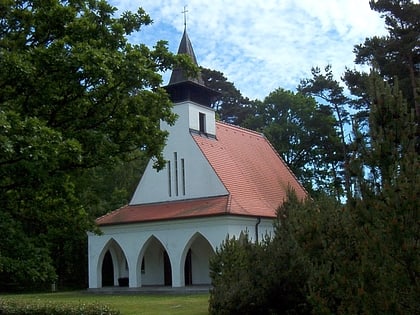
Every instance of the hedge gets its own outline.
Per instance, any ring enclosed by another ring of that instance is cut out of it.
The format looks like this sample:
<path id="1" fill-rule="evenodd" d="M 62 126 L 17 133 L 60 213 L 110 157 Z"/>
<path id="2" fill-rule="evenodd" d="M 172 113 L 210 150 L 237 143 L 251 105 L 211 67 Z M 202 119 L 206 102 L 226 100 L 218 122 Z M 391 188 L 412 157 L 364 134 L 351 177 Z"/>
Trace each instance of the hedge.
<path id="1" fill-rule="evenodd" d="M 38 303 L 25 301 L 9 300 L 2 300 L 0 303 L 0 314 L 5 315 L 120 315 L 120 311 L 111 309 L 109 306 L 101 304 L 67 304 L 50 302 L 44 303 Z"/>

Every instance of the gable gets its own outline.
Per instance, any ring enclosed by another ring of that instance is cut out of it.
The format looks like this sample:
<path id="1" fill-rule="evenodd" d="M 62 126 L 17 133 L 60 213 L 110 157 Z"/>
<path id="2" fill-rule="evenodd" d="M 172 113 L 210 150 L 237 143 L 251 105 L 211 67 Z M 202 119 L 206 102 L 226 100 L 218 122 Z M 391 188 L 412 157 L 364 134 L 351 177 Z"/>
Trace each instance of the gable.
<path id="1" fill-rule="evenodd" d="M 202 198 L 227 195 L 228 192 L 190 134 L 190 125 L 193 120 L 190 116 L 195 113 L 198 117 L 198 111 L 191 111 L 191 107 L 187 102 L 185 106 L 181 105 L 175 106 L 174 111 L 179 115 L 179 119 L 174 126 L 164 126 L 164 129 L 169 130 L 169 136 L 165 147 L 163 153 L 164 158 L 168 161 L 164 169 L 158 172 L 152 167 L 154 162 L 150 160 L 129 205 L 165 202 L 198 198 Z"/>

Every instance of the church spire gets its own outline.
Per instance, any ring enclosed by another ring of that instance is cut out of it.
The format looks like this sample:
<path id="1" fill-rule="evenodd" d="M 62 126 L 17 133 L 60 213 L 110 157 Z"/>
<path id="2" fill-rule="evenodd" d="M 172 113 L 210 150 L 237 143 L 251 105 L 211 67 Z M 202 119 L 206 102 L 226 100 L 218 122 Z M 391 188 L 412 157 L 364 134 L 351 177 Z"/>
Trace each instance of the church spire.
<path id="1" fill-rule="evenodd" d="M 181 68 L 177 68 L 173 70 L 170 78 L 169 85 L 178 83 L 186 81 L 190 81 L 194 82 L 198 84 L 205 85 L 200 72 L 197 77 L 188 77 L 185 71 Z M 196 66 L 198 66 L 198 64 L 192 45 L 187 33 L 186 28 L 185 28 L 178 50 L 178 55 L 183 54 L 188 55 Z"/>
<path id="2" fill-rule="evenodd" d="M 192 101 L 201 105 L 210 106 L 214 98 L 221 94 L 205 86 L 201 73 L 194 77 L 188 75 L 184 69 L 178 67 L 173 70 L 170 79 L 169 84 L 165 87 L 171 98 L 174 103 L 186 101 Z M 184 31 L 178 50 L 178 55 L 185 54 L 189 56 L 194 64 L 198 66 L 197 60 L 190 40 L 187 33 L 186 24 L 186 7 L 184 7 Z"/>

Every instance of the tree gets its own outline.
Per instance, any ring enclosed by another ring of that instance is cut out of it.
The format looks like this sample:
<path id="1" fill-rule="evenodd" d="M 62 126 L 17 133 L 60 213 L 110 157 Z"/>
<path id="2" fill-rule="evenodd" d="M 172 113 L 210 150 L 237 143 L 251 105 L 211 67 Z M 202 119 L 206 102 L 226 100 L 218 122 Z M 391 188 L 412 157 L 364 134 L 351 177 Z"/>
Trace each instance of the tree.
<path id="1" fill-rule="evenodd" d="M 274 237 L 261 244 L 254 244 L 254 252 L 261 251 L 257 259 L 243 258 L 244 265 L 238 264 L 238 258 L 249 257 L 245 254 L 248 244 L 227 243 L 217 252 L 212 269 L 212 279 L 216 279 L 213 292 L 222 294 L 211 296 L 211 306 L 229 306 L 233 304 L 231 297 L 239 298 L 241 309 L 248 310 L 255 306 L 246 293 L 255 288 L 265 298 L 266 308 L 262 308 L 266 313 L 295 314 L 417 314 L 420 306 L 418 299 L 420 292 L 419 278 L 420 268 L 419 244 L 420 174 L 420 160 L 416 148 L 416 122 L 414 110 L 409 111 L 407 103 L 398 89 L 398 80 L 394 80 L 392 88 L 379 76 L 374 73 L 370 75 L 370 87 L 371 109 L 369 117 L 369 138 L 355 130 L 355 141 L 352 147 L 349 169 L 357 188 L 356 193 L 344 204 L 326 196 L 299 201 L 293 193 L 289 191 L 288 198 L 278 210 Z M 232 284 L 239 279 L 243 290 L 241 295 Z M 257 278 L 262 274 L 271 276 Z"/>
<path id="2" fill-rule="evenodd" d="M 14 284 L 26 278 L 29 283 L 53 281 L 55 268 L 50 257 L 57 257 L 73 242 L 80 243 L 88 229 L 94 229 L 86 205 L 81 202 L 78 193 L 81 189 L 79 180 L 84 171 L 99 166 L 110 167 L 119 161 L 129 161 L 142 157 L 154 157 L 158 168 L 165 164 L 161 153 L 167 134 L 159 129 L 160 121 L 174 123 L 175 117 L 171 110 L 172 105 L 165 91 L 160 86 L 163 78 L 157 73 L 180 65 L 193 74 L 197 71 L 186 56 L 176 56 L 169 52 L 165 43 L 161 41 L 152 49 L 142 45 L 130 45 L 125 37 L 151 22 L 150 17 L 140 8 L 137 13 L 125 12 L 118 18 L 112 17 L 116 10 L 105 1 L 99 0 L 44 1 L 8 0 L 0 4 L 0 149 L 0 205 L 3 217 L 2 226 L 11 238 L 6 242 L 0 242 L 0 271 L 2 279 Z M 14 251 L 23 242 L 24 251 Z M 38 265 L 35 257 L 44 262 Z M 22 267 L 17 275 L 16 266 Z"/>
<path id="3" fill-rule="evenodd" d="M 420 258 L 418 254 L 420 239 L 419 212 L 420 176 L 419 172 L 420 160 L 416 147 L 417 142 L 416 133 L 417 126 L 415 111 L 408 104 L 399 88 L 398 79 L 394 79 L 392 87 L 376 73 L 372 73 L 370 78 L 372 103 L 369 121 L 369 141 L 359 141 L 356 155 L 352 162 L 357 178 L 357 184 L 360 194 L 349 202 L 349 208 L 357 218 L 361 259 L 365 273 L 364 283 L 366 310 L 381 310 L 385 313 L 394 314 L 415 314 L 420 306 L 417 298 L 420 292 L 419 275 Z M 361 166 L 359 160 L 364 162 Z M 380 277 L 381 281 L 376 281 Z"/>
<path id="4" fill-rule="evenodd" d="M 350 123 L 349 118 L 349 114 L 347 106 L 349 100 L 344 94 L 344 90 L 340 83 L 333 78 L 332 67 L 329 65 L 325 67 L 324 74 L 320 68 L 316 67 L 311 70 L 313 78 L 307 79 L 302 79 L 298 87 L 298 91 L 306 95 L 310 95 L 319 99 L 324 103 L 326 103 L 333 111 L 336 118 L 336 123 L 335 127 L 337 128 L 339 137 L 341 141 L 341 145 L 338 149 L 337 154 L 341 162 L 334 167 L 335 182 L 338 189 L 341 180 L 346 197 L 350 197 L 352 192 L 350 178 L 347 173 L 348 157 L 346 126 Z"/>
<path id="5" fill-rule="evenodd" d="M 410 0 L 370 0 L 371 9 L 381 13 L 385 20 L 386 27 L 389 32 L 387 36 L 367 38 L 363 44 L 357 45 L 353 48 L 356 55 L 355 64 L 365 64 L 375 68 L 379 73 L 382 78 L 386 79 L 391 86 L 395 77 L 399 78 L 399 86 L 404 96 L 416 111 L 417 120 L 420 122 L 419 77 L 420 53 L 419 43 L 420 23 L 418 16 L 420 15 L 420 5 Z"/>
<path id="6" fill-rule="evenodd" d="M 201 68 L 201 72 L 206 86 L 221 93 L 220 97 L 215 100 L 212 107 L 215 109 L 221 120 L 226 122 L 239 125 L 244 121 L 250 110 L 250 105 L 252 102 L 247 98 L 243 97 L 240 91 L 235 87 L 233 83 L 229 82 L 225 76 L 221 72 L 204 68 Z"/>
<path id="7" fill-rule="evenodd" d="M 266 267 L 267 258 L 264 244 L 254 244 L 249 239 L 247 234 L 242 234 L 239 239 L 231 238 L 227 238 L 216 251 L 216 254 L 210 262 L 210 273 L 213 288 L 210 292 L 209 313 L 213 315 L 242 314 L 269 314 L 270 304 L 265 285 L 266 279 L 270 276 Z"/>
<path id="8" fill-rule="evenodd" d="M 312 206 L 311 209 L 319 209 L 318 215 L 313 211 L 307 212 L 304 218 L 298 210 L 299 226 L 306 231 L 306 237 L 301 238 L 300 244 L 304 247 L 312 269 L 308 282 L 309 293 L 308 298 L 316 313 L 329 314 L 369 314 L 373 313 L 388 314 L 415 314 L 419 307 L 418 296 L 420 292 L 419 279 L 419 224 L 418 211 L 420 204 L 418 197 L 420 190 L 420 176 L 417 171 L 420 160 L 415 148 L 416 140 L 416 126 L 414 110 L 408 111 L 407 103 L 398 89 L 398 80 L 394 80 L 392 89 L 378 74 L 374 73 L 370 75 L 370 94 L 371 100 L 369 120 L 369 137 L 355 130 L 355 141 L 352 147 L 349 169 L 357 190 L 344 206 Z M 309 240 L 317 240 L 321 250 L 312 253 L 305 244 Z"/>
<path id="9" fill-rule="evenodd" d="M 89 220 L 93 220 L 128 203 L 134 192 L 149 159 L 141 157 L 132 161 L 124 161 L 116 162 L 115 165 L 100 166 L 87 170 L 82 170 L 75 172 L 74 177 L 78 184 L 75 188 L 75 195 L 79 203 L 83 205 L 87 212 Z M 61 241 L 54 242 L 56 247 L 52 251 L 61 255 L 53 255 L 53 264 L 59 277 L 59 285 L 71 285 L 77 287 L 87 287 L 88 262 L 85 233 L 81 233 L 73 235 L 71 240 L 68 235 L 56 235 Z"/>
<path id="10" fill-rule="evenodd" d="M 261 103 L 254 102 L 254 113 L 247 118 L 242 125 L 246 127 L 263 132 L 294 173 L 307 189 L 313 193 L 317 191 L 327 191 L 335 195 L 340 194 L 334 180 L 334 172 L 337 162 L 337 157 L 335 153 L 339 148 L 339 140 L 334 129 L 335 119 L 328 108 L 317 104 L 313 98 L 305 96 L 301 93 L 294 93 L 280 88 L 270 93 Z"/>

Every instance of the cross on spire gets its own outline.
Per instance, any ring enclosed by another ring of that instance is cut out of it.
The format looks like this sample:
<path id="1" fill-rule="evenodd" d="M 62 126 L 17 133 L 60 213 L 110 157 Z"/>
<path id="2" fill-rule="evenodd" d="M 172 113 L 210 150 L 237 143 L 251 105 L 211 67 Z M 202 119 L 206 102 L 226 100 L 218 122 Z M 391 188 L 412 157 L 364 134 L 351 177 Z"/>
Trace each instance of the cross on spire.
<path id="1" fill-rule="evenodd" d="M 187 14 L 188 10 L 187 9 L 187 5 L 184 5 L 184 9 L 181 13 L 185 14 L 184 15 L 184 27 L 186 30 L 187 22 Z"/>

